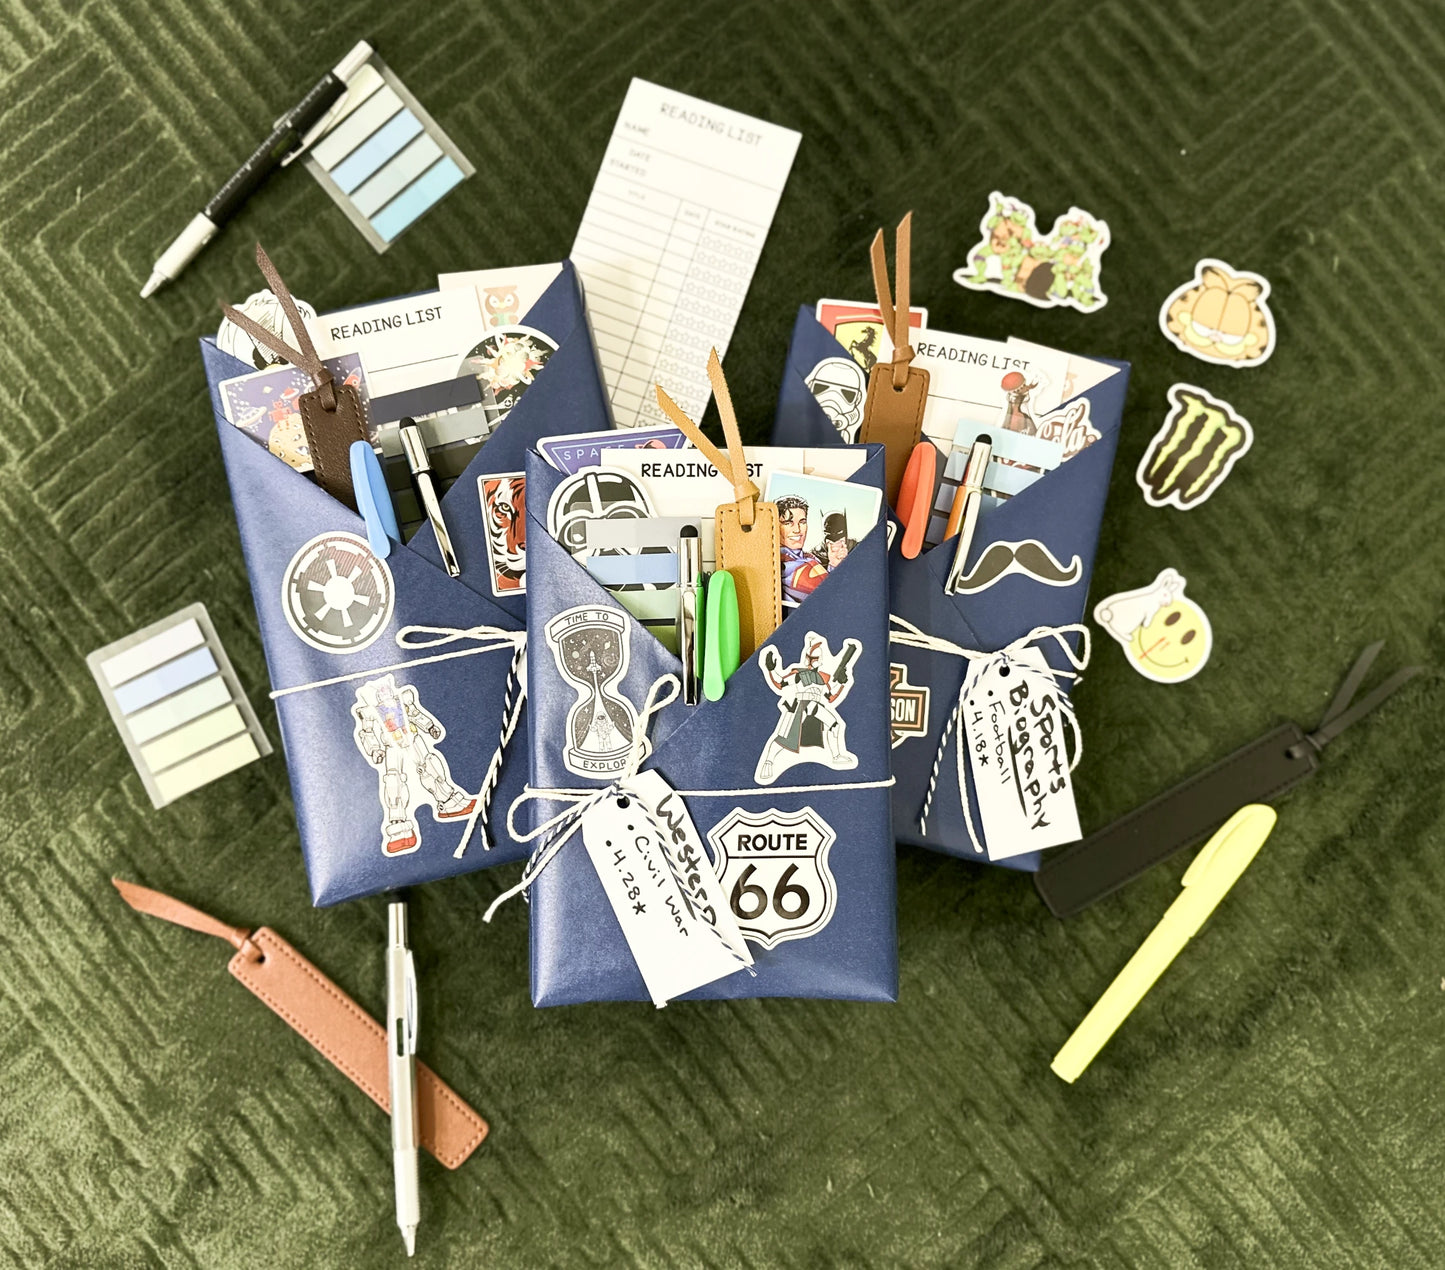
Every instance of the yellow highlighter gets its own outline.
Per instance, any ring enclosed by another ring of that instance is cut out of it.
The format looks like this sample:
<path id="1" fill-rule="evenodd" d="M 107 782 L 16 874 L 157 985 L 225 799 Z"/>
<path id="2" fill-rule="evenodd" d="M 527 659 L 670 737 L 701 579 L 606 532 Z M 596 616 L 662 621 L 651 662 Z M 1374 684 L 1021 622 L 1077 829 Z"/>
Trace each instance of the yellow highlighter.
<path id="1" fill-rule="evenodd" d="M 1054 1058 L 1051 1070 L 1071 1084 L 1086 1068 L 1150 988 L 1198 930 L 1248 866 L 1273 829 L 1277 816 L 1271 807 L 1257 804 L 1242 808 L 1214 834 L 1191 863 L 1182 878 L 1183 891 Z"/>

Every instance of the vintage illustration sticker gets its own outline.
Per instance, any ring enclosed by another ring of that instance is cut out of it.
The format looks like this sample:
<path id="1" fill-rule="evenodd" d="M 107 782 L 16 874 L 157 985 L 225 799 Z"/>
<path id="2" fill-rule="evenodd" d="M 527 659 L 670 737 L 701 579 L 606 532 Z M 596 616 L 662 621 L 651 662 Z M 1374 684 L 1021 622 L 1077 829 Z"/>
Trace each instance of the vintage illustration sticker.
<path id="1" fill-rule="evenodd" d="M 1033 208 L 1022 201 L 993 190 L 980 225 L 980 240 L 969 251 L 966 265 L 953 272 L 954 281 L 967 288 L 1021 299 L 1040 308 L 1067 306 L 1086 312 L 1098 311 L 1108 302 L 1100 282 L 1102 255 L 1111 240 L 1108 223 L 1075 206 L 1057 218 L 1048 235 L 1040 233 Z"/>
<path id="2" fill-rule="evenodd" d="M 1082 561 L 1076 553 L 1068 565 L 1061 564 L 1045 545 L 1035 539 L 1018 541 L 1001 541 L 990 544 L 976 562 L 970 572 L 961 579 L 957 589 L 959 594 L 975 594 L 986 590 L 1004 577 L 1021 574 L 1037 582 L 1056 587 L 1070 586 L 1077 582 L 1082 572 Z"/>
<path id="3" fill-rule="evenodd" d="M 288 623 L 299 638 L 314 649 L 339 654 L 351 654 L 367 647 L 383 632 L 393 613 L 395 590 L 389 566 L 373 554 L 364 538 L 339 531 L 318 535 L 298 550 L 286 569 L 281 584 L 281 603 Z"/>
<path id="4" fill-rule="evenodd" d="M 708 838 L 721 888 L 743 937 L 769 949 L 785 941 L 808 938 L 827 926 L 837 906 L 837 883 L 828 865 L 828 854 L 837 837 L 832 827 L 810 806 L 789 813 L 772 809 L 754 812 L 737 807 L 709 831 Z"/>
<path id="5" fill-rule="evenodd" d="M 1177 348 L 1207 362 L 1239 368 L 1261 365 L 1273 353 L 1276 341 L 1274 319 L 1267 303 L 1271 285 L 1261 275 L 1237 269 L 1213 257 L 1198 261 L 1194 278 L 1174 291 L 1165 301 L 1158 318 L 1162 332 Z"/>
<path id="6" fill-rule="evenodd" d="M 1212 628 L 1202 609 L 1184 595 L 1186 579 L 1172 568 L 1165 568 L 1148 587 L 1109 596 L 1096 605 L 1093 619 L 1122 645 L 1134 670 L 1157 683 L 1175 683 L 1191 678 L 1203 668 L 1212 650 Z"/>
<path id="7" fill-rule="evenodd" d="M 560 674 L 572 684 L 578 697 L 568 714 L 562 756 L 565 768 L 576 774 L 589 777 L 608 777 L 626 768 L 636 728 L 636 713 L 630 701 L 615 687 L 626 674 L 629 661 L 629 643 L 626 613 L 613 608 L 582 605 L 561 612 L 546 625 L 545 634 Z"/>
<path id="8" fill-rule="evenodd" d="M 838 432 L 842 442 L 854 444 L 861 423 L 866 391 L 866 380 L 862 367 L 852 358 L 830 357 L 820 361 L 805 378 L 805 384 Z"/>
<path id="9" fill-rule="evenodd" d="M 926 686 L 915 686 L 908 683 L 908 667 L 902 663 L 891 663 L 889 668 L 891 720 L 890 729 L 891 748 L 896 748 L 908 739 L 927 735 L 931 690 Z"/>
<path id="10" fill-rule="evenodd" d="M 763 648 L 758 665 L 769 687 L 778 695 L 779 723 L 765 744 L 754 777 L 756 784 L 768 785 L 789 768 L 801 763 L 818 763 L 835 770 L 850 770 L 857 767 L 857 758 L 846 747 L 846 724 L 838 710 L 853 685 L 852 665 L 863 649 L 859 640 L 846 639 L 838 653 L 834 656 L 825 638 L 811 631 L 806 636 L 800 661 L 784 668 L 775 646 Z"/>
<path id="11" fill-rule="evenodd" d="M 1090 417 L 1090 403 L 1088 398 L 1081 397 L 1045 415 L 1038 420 L 1038 435 L 1041 439 L 1061 445 L 1063 450 L 1062 461 L 1067 461 L 1098 440 L 1101 435 L 1093 426 Z"/>
<path id="12" fill-rule="evenodd" d="M 1153 506 L 1172 506 L 1185 511 L 1203 504 L 1222 483 L 1234 465 L 1250 448 L 1254 439 L 1251 425 L 1229 405 L 1193 384 L 1177 383 L 1169 389 L 1170 412 L 1141 460 L 1135 476 L 1147 502 Z"/>
<path id="13" fill-rule="evenodd" d="M 623 472 L 600 467 L 585 467 L 560 482 L 555 488 L 548 505 L 547 522 L 550 534 L 574 557 L 587 549 L 586 521 L 602 519 L 641 519 L 653 516 L 653 510 L 643 490 L 631 476 Z"/>
<path id="14" fill-rule="evenodd" d="M 381 835 L 383 852 L 390 857 L 417 851 L 422 841 L 415 811 L 424 804 L 430 804 L 435 819 L 441 821 L 469 816 L 476 800 L 455 784 L 439 746 L 446 732 L 439 720 L 421 706 L 416 688 L 408 684 L 398 685 L 390 673 L 359 686 L 351 712 L 355 722 L 353 737 L 358 749 L 378 774 L 382 816 Z"/>
<path id="15" fill-rule="evenodd" d="M 525 517 L 525 475 L 519 471 L 478 477 L 478 482 L 489 565 L 489 582 L 495 596 L 524 594 L 526 590 Z"/>

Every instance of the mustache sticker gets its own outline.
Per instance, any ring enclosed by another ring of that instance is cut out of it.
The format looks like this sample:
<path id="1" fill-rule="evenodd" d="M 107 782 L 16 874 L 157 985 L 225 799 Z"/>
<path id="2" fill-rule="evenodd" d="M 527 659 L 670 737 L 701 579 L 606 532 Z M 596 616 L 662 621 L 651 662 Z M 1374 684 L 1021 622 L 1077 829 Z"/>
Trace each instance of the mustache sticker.
<path id="1" fill-rule="evenodd" d="M 1029 539 L 1016 542 L 999 541 L 991 544 L 959 584 L 958 594 L 974 594 L 984 591 L 1003 578 L 1015 574 L 1021 574 L 1046 585 L 1059 587 L 1072 585 L 1081 575 L 1083 566 L 1077 553 L 1067 566 L 1061 564 L 1040 541 Z"/>

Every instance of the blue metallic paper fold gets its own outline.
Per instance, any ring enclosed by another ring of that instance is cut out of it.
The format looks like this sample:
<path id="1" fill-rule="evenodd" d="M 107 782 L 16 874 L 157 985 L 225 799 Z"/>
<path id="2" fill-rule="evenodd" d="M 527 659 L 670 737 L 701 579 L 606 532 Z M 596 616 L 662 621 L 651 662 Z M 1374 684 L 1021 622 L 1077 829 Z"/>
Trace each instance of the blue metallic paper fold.
<path id="1" fill-rule="evenodd" d="M 997 651 L 1037 627 L 1076 624 L 1086 620 L 1088 592 L 1129 379 L 1129 364 L 1102 359 L 1121 371 L 1085 393 L 1099 439 L 1018 494 L 982 516 L 969 555 L 970 568 L 992 542 L 1036 539 L 1065 564 L 1076 554 L 1083 568 L 1071 586 L 1046 586 L 1021 575 L 1007 576 L 976 596 L 948 595 L 943 590 L 955 546 L 950 540 L 908 561 L 899 552 L 900 530 L 889 558 L 890 610 L 928 634 L 979 652 Z M 916 704 L 927 699 L 926 725 L 906 735 L 893 750 L 893 830 L 899 841 L 984 863 L 968 837 L 956 779 L 940 777 L 924 834 L 918 823 L 940 737 L 960 691 L 966 667 L 959 657 L 893 644 L 889 663 L 903 668 L 902 683 Z M 804 305 L 795 324 L 777 404 L 772 442 L 778 445 L 837 445 L 840 437 L 804 381 L 820 359 L 848 355 Z M 1033 871 L 1039 867 L 1040 852 L 999 860 L 1000 866 Z M 1037 646 L 1056 670 L 1070 667 L 1051 639 Z M 974 825 L 980 824 L 977 804 L 970 788 L 968 795 Z M 953 773 L 952 753 L 944 760 L 945 773 Z"/>

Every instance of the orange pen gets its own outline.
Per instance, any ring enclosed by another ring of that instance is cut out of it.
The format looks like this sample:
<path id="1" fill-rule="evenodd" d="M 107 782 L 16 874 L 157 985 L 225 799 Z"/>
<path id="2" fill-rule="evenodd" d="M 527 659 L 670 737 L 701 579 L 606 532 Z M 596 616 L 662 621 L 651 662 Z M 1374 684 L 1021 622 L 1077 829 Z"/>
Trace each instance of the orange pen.
<path id="1" fill-rule="evenodd" d="M 917 557 L 921 549 L 930 516 L 937 469 L 937 451 L 932 442 L 925 440 L 916 444 L 911 453 L 900 487 L 895 512 L 905 527 L 900 549 L 904 558 L 912 559 Z"/>

